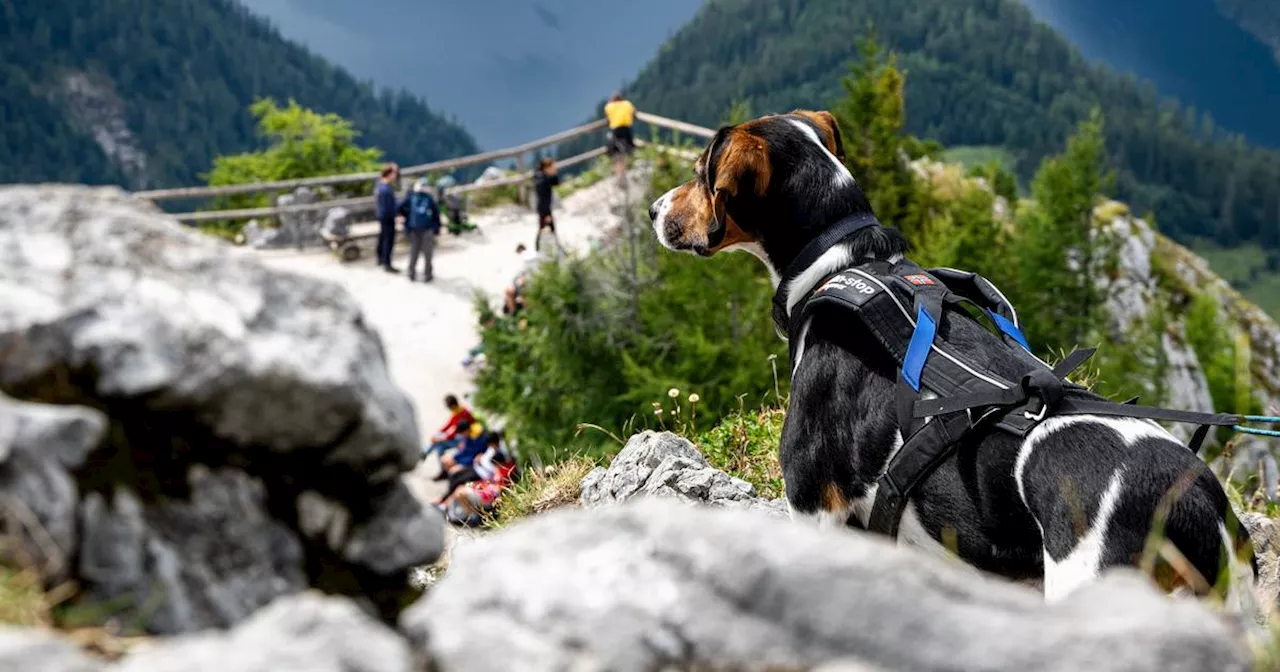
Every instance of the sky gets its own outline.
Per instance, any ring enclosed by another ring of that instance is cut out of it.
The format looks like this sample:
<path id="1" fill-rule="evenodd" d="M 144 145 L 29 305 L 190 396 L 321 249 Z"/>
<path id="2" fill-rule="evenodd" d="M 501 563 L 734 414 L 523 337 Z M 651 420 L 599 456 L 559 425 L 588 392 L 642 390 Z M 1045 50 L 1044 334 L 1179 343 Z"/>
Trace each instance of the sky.
<path id="1" fill-rule="evenodd" d="M 240 0 L 246 6 L 271 20 L 285 35 L 359 76 L 385 86 L 404 88 L 425 99 L 432 108 L 460 121 L 485 149 L 509 146 L 551 134 L 587 120 L 597 104 L 641 70 L 665 39 L 694 15 L 701 0 L 384 0 Z"/>

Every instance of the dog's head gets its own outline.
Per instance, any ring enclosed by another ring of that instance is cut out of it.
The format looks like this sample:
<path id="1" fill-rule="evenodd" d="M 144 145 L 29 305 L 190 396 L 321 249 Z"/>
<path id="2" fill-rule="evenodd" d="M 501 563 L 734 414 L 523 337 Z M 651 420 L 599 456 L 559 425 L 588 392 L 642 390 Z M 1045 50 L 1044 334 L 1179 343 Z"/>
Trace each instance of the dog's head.
<path id="1" fill-rule="evenodd" d="M 775 270 L 827 224 L 851 213 L 870 209 L 843 161 L 844 147 L 836 119 L 828 112 L 797 111 L 789 114 L 768 116 L 719 130 L 695 163 L 695 179 L 662 195 L 649 209 L 659 243 L 671 249 L 709 256 L 726 249 L 749 249 Z"/>

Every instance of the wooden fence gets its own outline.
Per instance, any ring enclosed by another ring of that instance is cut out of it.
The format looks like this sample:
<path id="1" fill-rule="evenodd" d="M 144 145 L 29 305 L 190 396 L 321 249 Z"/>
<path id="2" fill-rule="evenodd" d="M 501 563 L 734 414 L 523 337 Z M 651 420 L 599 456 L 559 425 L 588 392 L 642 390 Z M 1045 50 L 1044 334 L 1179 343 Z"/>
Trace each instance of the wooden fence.
<path id="1" fill-rule="evenodd" d="M 533 171 L 524 171 L 522 158 L 526 154 L 607 128 L 605 119 L 592 122 L 513 147 L 402 168 L 401 175 L 407 177 L 489 163 L 502 159 L 515 158 L 518 174 L 505 178 L 451 187 L 448 192 L 461 193 L 522 184 L 532 179 Z M 379 178 L 378 172 L 326 176 L 247 184 L 179 188 L 134 192 L 135 197 L 155 202 L 167 200 L 192 199 L 255 193 L 291 191 L 300 187 L 316 187 L 371 182 Z M 371 195 L 297 205 L 236 209 L 214 210 L 172 214 L 178 220 L 190 223 L 278 216 L 291 213 L 324 210 L 335 207 L 366 207 L 374 203 Z M 638 111 L 636 119 L 651 125 L 704 139 L 714 137 L 714 130 Z M 593 160 L 607 152 L 601 147 L 557 162 L 558 167 L 565 168 Z M 697 155 L 684 150 L 668 148 L 686 159 Z"/>

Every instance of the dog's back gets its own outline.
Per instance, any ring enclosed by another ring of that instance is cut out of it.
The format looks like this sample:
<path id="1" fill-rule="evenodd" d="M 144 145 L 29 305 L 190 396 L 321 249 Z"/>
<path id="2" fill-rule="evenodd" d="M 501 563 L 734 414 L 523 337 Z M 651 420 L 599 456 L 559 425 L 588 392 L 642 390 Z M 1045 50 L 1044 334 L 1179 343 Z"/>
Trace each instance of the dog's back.
<path id="1" fill-rule="evenodd" d="M 1230 566 L 1242 567 L 1250 573 L 1256 572 L 1247 532 L 1238 522 L 1223 488 L 1209 467 L 1170 433 L 1152 421 L 1131 418 L 1082 415 L 1051 416 L 1031 431 L 1020 445 L 1012 474 L 1022 501 L 1041 529 L 1044 551 L 1046 597 L 1061 597 L 1108 566 L 1135 565 L 1152 571 L 1157 582 L 1168 591 L 1187 587 L 1198 594 L 1227 591 Z M 1027 352 L 1009 346 L 971 318 L 948 311 L 939 334 L 954 346 L 1009 380 L 1018 380 L 1039 363 Z M 1097 397 L 1083 389 L 1070 394 Z"/>

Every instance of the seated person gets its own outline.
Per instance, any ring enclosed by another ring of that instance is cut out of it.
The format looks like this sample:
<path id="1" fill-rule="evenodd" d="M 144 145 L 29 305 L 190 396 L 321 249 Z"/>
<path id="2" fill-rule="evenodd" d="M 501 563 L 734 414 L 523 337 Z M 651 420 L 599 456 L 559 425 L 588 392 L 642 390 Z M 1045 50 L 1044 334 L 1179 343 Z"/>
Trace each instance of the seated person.
<path id="1" fill-rule="evenodd" d="M 460 465 L 450 469 L 448 476 L 449 487 L 445 499 L 463 484 L 478 481 L 493 479 L 505 465 L 514 465 L 502 445 L 501 434 L 497 432 L 490 432 L 485 437 L 484 441 L 485 449 L 472 460 L 470 464 Z"/>
<path id="2" fill-rule="evenodd" d="M 451 415 L 448 421 L 432 438 L 432 442 L 423 453 L 423 460 L 433 452 L 442 456 L 448 450 L 453 449 L 460 440 L 459 431 L 465 431 L 465 427 L 460 428 L 459 423 L 465 422 L 469 424 L 474 418 L 471 412 L 460 404 L 455 395 L 450 394 L 445 397 L 444 402 Z"/>
<path id="3" fill-rule="evenodd" d="M 436 476 L 434 480 L 444 480 L 457 468 L 470 466 L 476 457 L 483 453 L 487 446 L 486 433 L 483 425 L 478 420 L 466 424 L 463 439 L 455 450 L 445 453 L 441 459 L 442 472 Z"/>
<path id="4" fill-rule="evenodd" d="M 476 526 L 482 523 L 482 515 L 493 508 L 498 497 L 504 489 L 510 485 L 515 469 L 515 462 L 503 452 L 496 452 L 493 461 L 494 468 L 492 476 L 481 480 L 466 483 L 457 488 L 438 505 L 444 512 L 447 520 L 452 523 Z"/>

